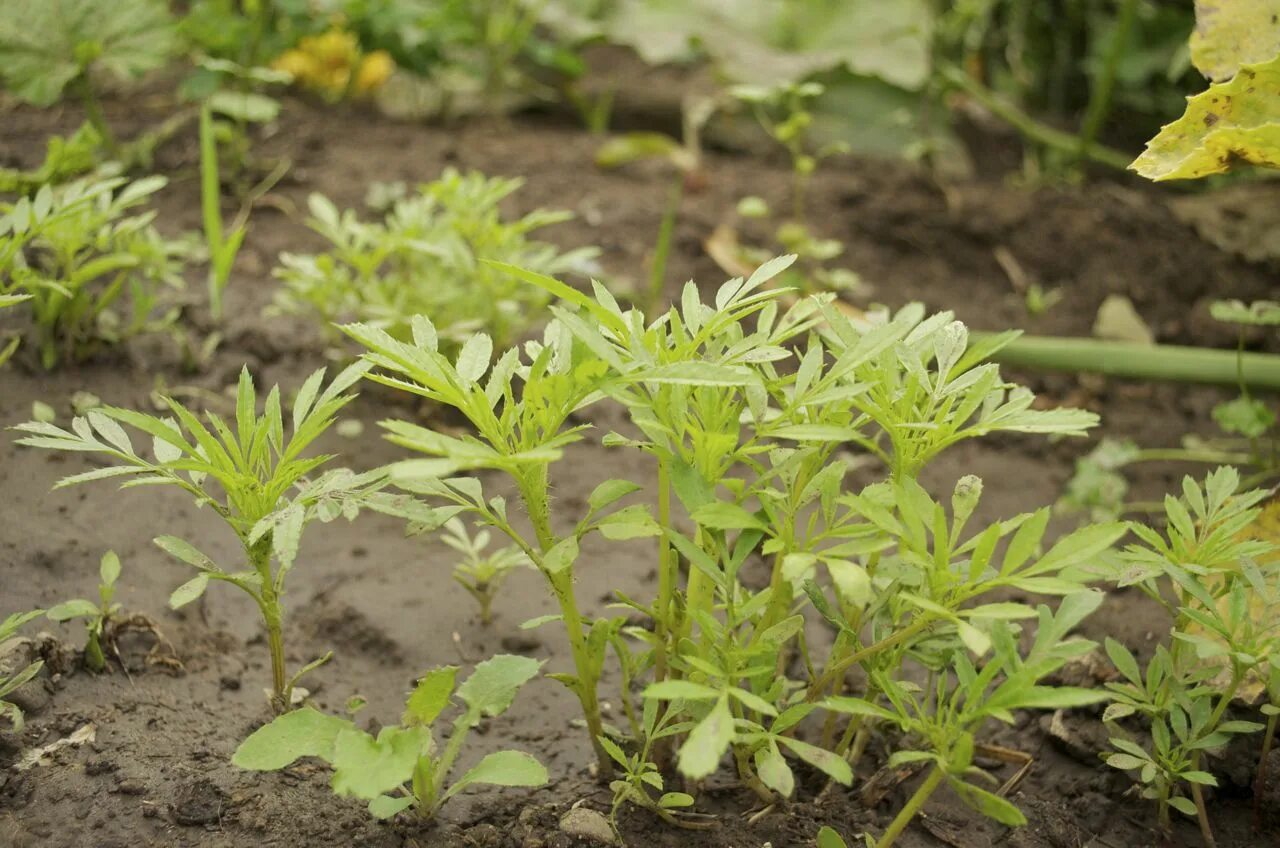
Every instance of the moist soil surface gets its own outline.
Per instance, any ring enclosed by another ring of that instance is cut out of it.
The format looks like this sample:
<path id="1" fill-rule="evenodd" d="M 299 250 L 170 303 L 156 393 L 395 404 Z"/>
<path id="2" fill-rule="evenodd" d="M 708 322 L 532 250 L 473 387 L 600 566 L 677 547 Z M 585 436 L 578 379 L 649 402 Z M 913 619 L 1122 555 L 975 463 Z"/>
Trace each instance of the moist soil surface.
<path id="1" fill-rule="evenodd" d="M 208 846 L 405 846 L 547 848 L 580 844 L 559 823 L 574 804 L 608 812 L 610 795 L 595 779 L 575 700 L 551 679 L 536 680 L 475 741 L 460 767 L 501 746 L 526 749 L 547 764 L 553 782 L 539 790 L 470 791 L 454 799 L 436 824 L 373 822 L 359 802 L 330 795 L 324 766 L 306 762 L 279 774 L 242 773 L 228 763 L 236 744 L 264 721 L 268 659 L 256 609 L 240 594 L 219 587 L 182 612 L 167 609 L 167 594 L 188 576 L 150 541 L 160 533 L 183 536 L 217 559 L 235 561 L 235 541 L 217 519 L 172 491 L 144 488 L 118 492 L 107 482 L 51 492 L 58 478 L 94 467 L 90 458 L 20 448 L 0 439 L 0 610 L 7 613 L 94 594 L 99 557 L 114 548 L 125 563 L 118 601 L 156 623 L 165 643 L 142 631 L 127 637 L 111 674 L 93 675 L 77 665 L 82 627 L 46 624 L 30 627 L 48 672 L 19 693 L 29 721 L 22 734 L 0 733 L 0 846 Z M 824 168 L 809 200 L 819 235 L 844 241 L 846 261 L 874 290 L 859 300 L 950 309 L 975 329 L 1087 335 L 1104 296 L 1126 294 L 1162 342 L 1233 345 L 1206 317 L 1209 299 L 1274 294 L 1274 270 L 1245 263 L 1203 242 L 1170 212 L 1167 194 L 1123 179 L 1070 188 L 1020 188 L 989 157 L 988 171 L 965 183 L 942 185 L 911 164 L 850 159 Z M 222 343 L 202 367 L 187 370 L 174 346 L 148 340 L 87 365 L 45 373 L 18 360 L 0 373 L 0 425 L 28 421 L 34 400 L 52 404 L 65 424 L 73 392 L 89 391 L 115 406 L 150 408 L 152 391 L 162 388 L 195 405 L 222 410 L 241 366 L 288 390 L 333 357 L 319 328 L 300 319 L 263 316 L 277 286 L 270 273 L 279 253 L 318 246 L 303 223 L 307 193 L 320 190 L 342 206 L 360 206 L 371 181 L 427 182 L 449 166 L 528 180 L 508 202 L 512 213 L 543 207 L 570 208 L 577 218 L 543 232 L 563 248 L 599 245 L 603 276 L 619 287 L 642 281 L 668 193 L 669 175 L 656 165 L 603 172 L 590 164 L 599 141 L 555 114 L 444 127 L 394 122 L 372 114 L 289 100 L 279 125 L 254 145 L 259 157 L 292 159 L 289 175 L 256 208 L 228 297 Z M 356 693 L 369 700 L 359 719 L 370 727 L 397 719 L 404 694 L 423 671 L 439 664 L 470 664 L 499 651 L 527 654 L 567 671 L 567 647 L 553 627 L 523 632 L 520 622 L 553 611 L 538 574 L 517 573 L 498 598 L 492 625 L 480 625 L 473 603 L 449 577 L 453 552 L 422 538 L 406 538 L 398 521 L 376 516 L 311 527 L 289 585 L 287 645 L 293 667 L 332 649 L 335 658 L 308 678 L 317 706 L 336 713 Z M 982 819 L 941 790 L 899 844 L 906 846 L 1057 848 L 1158 846 L 1152 808 L 1096 756 L 1105 739 L 1096 711 L 1021 716 L 1014 727 L 991 727 L 985 742 L 1030 754 L 1035 762 L 1011 797 L 1027 814 L 1029 825 L 1013 831 Z M 713 831 L 678 832 L 637 811 L 619 817 L 628 846 L 811 846 L 818 827 L 828 823 L 850 837 L 884 828 L 914 785 L 875 774 L 886 753 L 873 745 L 854 787 L 814 800 L 822 781 L 807 773 L 795 802 L 769 810 L 727 782 L 713 780 L 700 791 L 700 810 L 717 815 Z M 1225 390 L 1018 374 L 1050 403 L 1081 404 L 1102 414 L 1100 432 L 1150 446 L 1174 446 L 1185 433 L 1212 434 L 1211 409 Z M 1092 439 L 1057 442 L 1007 437 L 967 443 L 941 458 L 926 476 L 940 491 L 968 472 L 987 481 L 980 519 L 988 521 L 1054 502 Z M 711 153 L 703 191 L 686 195 L 667 279 L 715 285 L 725 278 L 701 244 L 743 195 L 755 194 L 784 209 L 790 184 L 787 167 L 766 157 Z M 615 591 L 648 598 L 657 584 L 648 549 L 615 544 L 588 546 L 578 564 L 579 596 L 590 614 L 601 614 Z M 1260 834 L 1251 830 L 1251 752 L 1216 764 L 1222 787 L 1209 804 L 1222 848 L 1280 844 L 1276 787 L 1267 787 L 1271 818 Z M 563 515 L 576 514 L 594 485 L 612 476 L 650 481 L 650 467 L 635 453 L 585 442 L 553 469 L 554 495 Z M 322 446 L 354 468 L 371 468 L 401 455 L 377 435 L 382 418 L 430 418 L 432 413 L 388 392 L 369 388 L 344 416 L 365 426 L 357 438 L 331 435 Z M 199 230 L 196 140 L 188 130 L 158 152 L 157 169 L 171 178 L 158 200 L 160 226 L 168 233 Z M 1083 629 L 1090 638 L 1115 637 L 1147 657 L 1168 624 L 1137 592 L 1115 592 Z M 32 166 L 48 135 L 76 127 L 76 112 L 15 109 L 3 117 L 0 163 Z M 173 104 L 146 96 L 107 104 L 122 135 L 166 117 Z M 1045 316 L 1030 319 L 1008 273 L 1011 256 L 1018 276 L 1063 295 Z M 1137 498 L 1160 497 L 1189 468 L 1144 464 L 1132 476 Z M 191 273 L 186 322 L 208 332 L 201 273 Z M 26 769 L 23 754 L 77 734 L 89 740 L 57 749 Z M 618 410 L 600 409 L 598 432 L 626 426 Z M 1194 825 L 1185 820 L 1172 835 L 1176 845 L 1199 844 Z M 879 802 L 865 804 L 860 785 L 875 775 Z M 484 478 L 487 492 L 510 493 L 497 476 Z M 1016 767 L 991 763 L 1001 781 Z M 1076 519 L 1056 517 L 1057 532 Z"/>

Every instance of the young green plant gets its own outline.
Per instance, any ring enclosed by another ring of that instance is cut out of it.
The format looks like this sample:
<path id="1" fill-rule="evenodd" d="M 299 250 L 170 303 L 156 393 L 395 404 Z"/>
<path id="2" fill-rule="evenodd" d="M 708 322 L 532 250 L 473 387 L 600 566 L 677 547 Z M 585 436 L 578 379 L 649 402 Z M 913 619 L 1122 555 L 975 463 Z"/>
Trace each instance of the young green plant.
<path id="1" fill-rule="evenodd" d="M 100 579 L 98 590 L 99 599 L 97 603 L 86 599 L 75 599 L 58 604 L 48 610 L 47 615 L 50 620 L 61 622 L 77 619 L 85 620 L 88 639 L 84 652 L 84 660 L 87 667 L 94 672 L 102 672 L 106 667 L 105 649 L 109 646 L 107 629 L 113 619 L 119 615 L 121 608 L 120 604 L 114 602 L 116 586 L 121 570 L 120 559 L 114 551 L 107 551 L 101 559 L 99 571 Z"/>
<path id="2" fill-rule="evenodd" d="M 43 661 L 36 661 L 13 673 L 8 673 L 0 668 L 0 716 L 8 719 L 15 731 L 21 731 L 24 726 L 24 715 L 19 705 L 5 699 L 35 677 L 43 666 Z M 28 612 L 11 614 L 0 623 L 0 647 L 10 642 L 22 626 L 44 614 L 44 610 L 36 610 Z"/>
<path id="3" fill-rule="evenodd" d="M 247 231 L 247 219 L 243 214 L 234 221 L 228 230 L 224 225 L 220 204 L 221 196 L 217 143 L 214 126 L 212 107 L 207 104 L 201 108 L 199 126 L 202 217 L 206 244 L 209 256 L 208 286 L 210 309 L 215 322 L 221 320 L 223 309 L 223 294 L 229 282 L 233 265 Z"/>
<path id="4" fill-rule="evenodd" d="M 312 520 L 352 519 L 365 506 L 416 521 L 435 521 L 430 511 L 416 507 L 410 499 L 380 492 L 386 481 L 381 473 L 357 474 L 340 468 L 312 479 L 310 474 L 333 459 L 332 455 L 307 456 L 307 449 L 331 427 L 338 412 L 355 397 L 345 393 L 363 374 L 365 365 L 351 365 L 324 386 L 324 368 L 311 374 L 294 398 L 288 436 L 279 386 L 271 388 L 259 414 L 257 395 L 249 371 L 243 370 L 237 387 L 234 420 L 227 422 L 213 411 L 206 411 L 206 425 L 191 410 L 171 398 L 165 398 L 171 416 L 162 417 L 105 405 L 74 419 L 70 431 L 42 421 L 18 425 L 19 444 L 46 449 L 93 453 L 110 460 L 108 465 L 61 479 L 55 489 L 100 479 L 127 477 L 121 488 L 156 484 L 177 487 L 221 517 L 237 538 L 245 558 L 241 567 L 224 567 L 185 540 L 165 534 L 154 541 L 166 553 L 194 568 L 198 574 L 173 592 L 169 603 L 176 609 L 201 597 L 211 581 L 225 582 L 245 592 L 259 608 L 266 630 L 273 674 L 268 700 L 278 713 L 294 705 L 293 690 L 298 679 L 327 656 L 291 676 L 287 673 L 284 647 L 285 579 L 295 564 L 303 531 Z M 125 426 L 150 438 L 150 451 L 137 450 Z"/>
<path id="5" fill-rule="evenodd" d="M 518 545 L 512 545 L 487 553 L 490 541 L 490 531 L 482 530 L 473 536 L 467 531 L 465 523 L 455 517 L 445 523 L 441 540 L 464 556 L 454 569 L 451 575 L 479 604 L 481 622 L 486 625 L 492 623 L 492 604 L 502 585 L 514 570 L 532 565 L 527 556 Z"/>
<path id="6" fill-rule="evenodd" d="M 1144 671 L 1128 649 L 1113 639 L 1106 640 L 1106 651 L 1123 678 L 1109 685 L 1115 702 L 1105 711 L 1114 751 L 1105 756 L 1109 766 L 1136 773 L 1143 797 L 1156 801 L 1160 826 L 1167 832 L 1171 826 L 1171 809 L 1197 818 L 1206 844 L 1215 844 L 1201 787 L 1218 785 L 1215 776 L 1202 767 L 1203 757 L 1224 747 L 1235 734 L 1263 731 L 1263 724 L 1226 718 L 1232 701 L 1250 681 L 1260 681 L 1264 691 L 1280 661 L 1280 578 L 1273 564 L 1264 568 L 1258 562 L 1275 547 L 1250 532 L 1267 491 L 1241 491 L 1239 473 L 1225 466 L 1209 474 L 1201 484 L 1189 477 L 1183 479 L 1182 497 L 1166 496 L 1165 505 L 1168 527 L 1165 535 L 1142 525 L 1133 526 L 1140 542 L 1127 547 L 1118 585 L 1138 587 L 1167 611 L 1171 621 L 1168 641 L 1160 645 Z M 1131 722 L 1146 727 L 1149 742 L 1126 728 Z"/>
<path id="7" fill-rule="evenodd" d="M 150 177 L 130 183 L 121 178 L 88 178 L 57 188 L 44 186 L 31 198 L 23 197 L 11 205 L 0 205 L 0 296 L 23 297 L 35 323 L 35 340 L 42 365 L 48 369 L 65 360 L 82 361 L 105 347 L 144 333 L 162 331 L 174 323 L 178 311 L 160 306 L 159 287 L 182 288 L 182 269 L 189 250 L 185 242 L 166 239 L 153 226 L 155 211 L 129 214 L 166 184 L 163 177 Z"/>
<path id="8" fill-rule="evenodd" d="M 453 723 L 448 742 L 440 749 L 432 730 L 454 695 L 457 667 L 440 667 L 426 674 L 408 698 L 399 725 L 384 726 L 375 737 L 355 727 L 354 722 L 304 707 L 279 717 L 253 733 L 238 748 L 231 762 L 242 768 L 260 771 L 280 770 L 302 757 L 318 757 L 334 768 L 331 783 L 334 794 L 367 800 L 370 814 L 384 820 L 412 807 L 421 819 L 432 820 L 446 801 L 467 787 L 481 784 L 517 787 L 540 787 L 548 781 L 547 771 L 532 755 L 508 749 L 487 755 L 455 781 L 449 783 L 449 775 L 470 734 L 487 718 L 497 718 L 509 709 L 519 689 L 538 674 L 542 663 L 526 657 L 499 655 L 479 664 L 455 693 L 465 707 Z"/>

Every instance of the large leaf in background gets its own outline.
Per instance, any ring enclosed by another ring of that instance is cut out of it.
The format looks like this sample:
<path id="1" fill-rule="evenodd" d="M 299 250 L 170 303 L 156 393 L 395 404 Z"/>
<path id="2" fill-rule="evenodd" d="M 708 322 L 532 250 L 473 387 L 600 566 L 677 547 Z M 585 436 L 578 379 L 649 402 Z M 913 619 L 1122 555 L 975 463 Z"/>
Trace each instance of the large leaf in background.
<path id="1" fill-rule="evenodd" d="M 1247 163 L 1267 167 L 1280 167 L 1280 86 L 1280 56 L 1268 62 L 1244 67 L 1228 82 L 1214 84 L 1206 91 L 1188 99 L 1187 111 L 1180 119 L 1166 126 L 1148 143 L 1146 151 L 1131 165 L 1132 169 L 1151 180 L 1192 179 L 1225 172 L 1240 164 Z"/>
<path id="2" fill-rule="evenodd" d="M 53 104 L 66 86 L 89 65 L 116 76 L 134 77 L 163 65 L 176 47 L 174 27 L 165 0 L 61 0 L 0 0 L 0 75 L 16 96 L 41 107 Z"/>
<path id="3" fill-rule="evenodd" d="M 659 64 L 687 59 L 695 47 L 706 53 L 733 82 L 773 85 L 801 80 L 815 73 L 841 67 L 909 89 L 921 88 L 929 78 L 933 15 L 925 0 L 807 0 L 799 3 L 786 0 L 634 0 L 622 3 L 600 29 L 613 41 L 632 46 L 647 63 Z"/>
<path id="4" fill-rule="evenodd" d="M 1190 40 L 1192 62 L 1211 81 L 1219 82 L 1232 78 L 1242 66 L 1267 61 L 1280 54 L 1280 0 L 1196 0 L 1196 26 Z"/>

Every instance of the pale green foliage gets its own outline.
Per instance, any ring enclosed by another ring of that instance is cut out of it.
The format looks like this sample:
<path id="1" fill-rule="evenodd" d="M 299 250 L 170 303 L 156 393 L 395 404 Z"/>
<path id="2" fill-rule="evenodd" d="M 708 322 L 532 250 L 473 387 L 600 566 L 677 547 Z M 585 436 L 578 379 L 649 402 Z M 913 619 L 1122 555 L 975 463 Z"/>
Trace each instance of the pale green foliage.
<path id="1" fill-rule="evenodd" d="M 437 668 L 423 677 L 407 700 L 400 725 L 384 726 L 376 737 L 358 729 L 351 720 L 328 716 L 306 707 L 276 718 L 242 742 L 231 761 L 238 767 L 255 770 L 279 770 L 301 757 L 318 757 L 333 767 L 331 785 L 336 795 L 353 796 L 368 801 L 370 814 L 385 819 L 413 806 L 421 818 L 432 818 L 449 798 L 467 787 L 480 784 L 532 787 L 547 783 L 547 771 L 534 757 L 519 751 L 502 751 L 488 755 L 451 784 L 447 778 L 470 732 L 486 718 L 498 717 L 510 707 L 519 689 L 539 673 L 540 661 L 512 655 L 498 655 L 478 665 L 470 676 L 455 691 L 456 667 Z M 454 722 L 447 744 L 440 749 L 431 728 L 456 695 L 464 707 Z"/>
<path id="2" fill-rule="evenodd" d="M 174 52 L 176 40 L 168 5 L 162 0 L 113 0 L 110 4 L 97 0 L 0 0 L 0 72 L 9 88 L 22 99 L 42 107 L 55 103 L 68 85 L 93 73 L 104 72 L 120 78 L 133 78 L 163 65 Z"/>
<path id="3" fill-rule="evenodd" d="M 0 168 L 0 193 L 31 194 L 46 185 L 56 185 L 94 170 L 99 164 L 99 152 L 103 139 L 90 123 L 84 123 L 69 137 L 53 135 L 48 138 L 44 160 L 38 168 L 30 171 L 12 168 Z"/>
<path id="4" fill-rule="evenodd" d="M 153 225 L 155 211 L 130 214 L 166 183 L 160 176 L 129 183 L 122 178 L 81 180 L 56 189 L 46 185 L 34 196 L 0 207 L 0 295 L 24 296 L 34 323 L 34 340 L 45 368 L 65 360 L 82 361 L 106 345 L 117 344 L 139 334 L 164 329 L 176 319 L 176 309 L 162 310 L 158 296 L 161 285 L 181 289 L 183 263 L 189 250 L 184 243 L 163 238 Z"/>
<path id="5" fill-rule="evenodd" d="M 1266 491 L 1240 491 L 1239 474 L 1232 468 L 1221 468 L 1208 475 L 1203 484 L 1184 477 L 1182 498 L 1168 496 L 1164 504 L 1168 525 L 1165 535 L 1144 526 L 1134 526 L 1140 542 L 1127 548 L 1119 585 L 1136 585 L 1168 610 L 1171 621 L 1169 642 L 1160 644 L 1144 671 L 1126 647 L 1110 638 L 1105 646 L 1122 679 L 1108 685 L 1115 699 L 1105 715 L 1112 733 L 1113 750 L 1105 759 L 1114 768 L 1136 772 L 1144 797 L 1157 801 L 1162 824 L 1168 825 L 1170 807 L 1194 817 L 1197 805 L 1183 793 L 1188 786 L 1216 785 L 1216 780 L 1200 766 L 1201 754 L 1223 748 L 1233 735 L 1261 730 L 1262 724 L 1225 720 L 1226 709 L 1244 684 L 1268 684 L 1280 668 L 1280 568 L 1259 562 L 1274 546 L 1249 534 Z M 1150 732 L 1146 739 L 1125 728 L 1133 722 Z"/>
<path id="6" fill-rule="evenodd" d="M 482 530 L 473 536 L 467 531 L 466 526 L 461 520 L 454 518 L 445 523 L 442 540 L 464 557 L 453 569 L 453 578 L 479 603 L 481 622 L 487 624 L 492 620 L 492 603 L 501 587 L 511 572 L 518 568 L 531 565 L 527 555 L 516 545 L 511 545 L 489 552 L 490 534 L 488 530 Z"/>
<path id="7" fill-rule="evenodd" d="M 162 535 L 154 540 L 164 551 L 196 569 L 197 575 L 174 591 L 169 603 L 176 608 L 196 600 L 212 581 L 226 582 L 246 592 L 262 611 L 272 649 L 273 679 L 272 699 L 277 709 L 288 708 L 293 682 L 285 679 L 281 633 L 285 577 L 296 561 L 304 527 L 313 520 L 353 519 L 361 508 L 370 508 L 414 520 L 429 520 L 432 513 L 404 497 L 380 492 L 385 482 L 384 474 L 334 470 L 312 480 L 310 474 L 334 458 L 329 455 L 307 456 L 307 449 L 332 425 L 338 412 L 354 398 L 345 392 L 359 379 L 366 366 L 355 364 L 324 385 L 324 368 L 312 374 L 299 390 L 287 422 L 278 386 L 269 390 L 259 414 L 257 393 L 247 369 L 240 373 L 234 419 L 228 422 L 213 411 L 206 411 L 206 425 L 192 411 L 171 398 L 166 399 L 171 416 L 163 417 L 105 405 L 74 419 L 69 431 L 50 423 L 30 422 L 14 428 L 23 434 L 19 444 L 48 449 L 100 454 L 111 464 L 59 480 L 55 488 L 107 478 L 126 478 L 121 488 L 143 485 L 176 486 L 221 517 L 240 541 L 247 561 L 247 570 L 227 570 L 185 540 Z M 149 438 L 143 448 L 136 447 L 125 426 Z"/>
<path id="8" fill-rule="evenodd" d="M 36 661 L 15 672 L 0 668 L 0 718 L 7 718 L 15 731 L 21 731 L 24 725 L 24 717 L 20 707 L 5 699 L 36 676 L 43 666 L 43 661 Z M 25 613 L 13 613 L 0 622 L 0 647 L 12 640 L 21 626 L 44 614 L 44 610 L 35 610 Z"/>
<path id="9" fill-rule="evenodd" d="M 75 599 L 58 604 L 48 610 L 47 615 L 50 620 L 62 622 L 78 618 L 84 619 L 89 638 L 84 651 L 85 664 L 93 671 L 100 672 L 106 668 L 106 657 L 104 651 L 110 639 L 107 629 L 113 618 L 119 615 L 121 607 L 114 599 L 121 568 L 120 559 L 114 551 L 108 551 L 101 557 L 99 572 L 98 602 L 82 599 Z"/>
<path id="10" fill-rule="evenodd" d="M 431 319 L 450 350 L 478 331 L 491 335 L 502 348 L 516 341 L 543 310 L 547 298 L 479 260 L 502 260 L 549 273 L 587 270 L 595 251 L 590 249 L 561 253 L 555 246 L 529 238 L 531 232 L 572 217 L 569 213 L 538 210 L 516 220 L 504 220 L 499 204 L 523 184 L 519 179 L 489 178 L 475 172 L 463 175 L 449 168 L 437 181 L 421 186 L 418 192 L 396 201 L 381 222 L 362 221 L 352 210 L 339 211 L 327 198 L 317 194 L 309 199 L 310 226 L 330 244 L 327 252 L 313 255 L 283 254 L 277 274 L 285 284 L 276 302 L 282 311 L 314 315 L 326 322 L 357 321 L 382 329 L 403 342 L 410 338 L 410 317 L 421 314 Z"/>
<path id="11" fill-rule="evenodd" d="M 984 358 L 1012 336 L 970 346 L 967 331 L 947 313 L 928 318 L 918 305 L 855 323 L 818 297 L 782 309 L 785 293 L 768 285 L 793 259 L 766 262 L 748 279 L 730 280 L 706 303 L 691 282 L 677 305 L 655 318 L 624 308 L 599 284 L 589 295 L 543 275 L 507 266 L 502 269 L 558 298 L 542 341 L 496 355 L 487 336 L 475 336 L 455 357 L 442 354 L 431 322 L 415 318 L 411 344 L 366 325 L 343 328 L 368 350 L 369 378 L 459 411 L 475 432 L 457 437 L 405 422 L 383 422 L 390 440 L 425 456 L 390 466 L 391 480 L 436 504 L 440 515 L 468 514 L 510 536 L 548 580 L 572 647 L 574 673 L 552 674 L 579 697 L 604 770 L 616 763 L 624 772 L 613 784 L 616 804 L 633 803 L 682 826 L 698 826 L 688 795 L 667 792 L 654 749 L 681 740 L 675 764 L 689 779 L 707 778 L 730 753 L 745 784 L 767 801 L 794 794 L 796 760 L 844 785 L 853 780 L 854 736 L 885 720 L 906 728 L 910 745 L 934 759 L 976 808 L 1009 822 L 1017 816 L 1008 802 L 960 780 L 970 764 L 958 751 L 988 717 L 1008 721 L 1014 709 L 1093 702 L 1098 694 L 1041 686 L 1040 679 L 1088 645 L 1065 637 L 1100 598 L 1083 590 L 1127 527 L 1118 523 L 1093 525 L 1046 546 L 1047 510 L 966 532 L 982 491 L 975 477 L 960 481 L 947 512 L 915 480 L 939 452 L 960 441 L 997 432 L 1079 435 L 1097 420 L 1089 412 L 1033 409 L 1031 393 L 1006 383 Z M 623 405 L 636 432 L 604 435 L 603 445 L 641 450 L 658 466 L 657 516 L 645 504 L 624 502 L 641 487 L 625 479 L 601 483 L 575 521 L 551 522 L 550 466 L 587 431 L 578 421 L 603 397 Z M 658 596 L 649 603 L 619 596 L 620 605 L 653 622 L 652 628 L 628 626 L 626 617 L 586 619 L 574 598 L 574 571 L 587 534 L 618 541 L 652 539 L 657 549 Z M 504 498 L 487 498 L 478 479 L 456 476 L 483 467 L 511 475 L 533 527 L 532 537 L 512 525 Z M 628 730 L 605 730 L 595 692 L 609 651 L 616 656 L 624 679 L 619 697 Z M 850 444 L 883 461 L 886 481 L 846 493 L 847 465 L 837 451 Z M 839 634 L 830 657 L 812 657 L 803 642 L 808 604 Z M 1064 597 L 1058 612 L 983 597 L 1002 588 Z M 761 555 L 772 563 L 772 580 L 763 590 L 739 579 L 745 563 Z M 1043 635 L 1028 653 L 1018 653 L 1015 621 L 1040 617 Z M 872 682 L 858 702 L 844 697 L 845 672 L 857 665 Z M 934 676 L 940 697 L 917 700 L 910 684 L 922 671 Z M 826 722 L 820 741 L 804 741 L 797 728 L 813 715 Z M 805 672 L 793 680 L 782 657 L 805 651 Z M 843 739 L 834 736 L 850 713 Z"/>

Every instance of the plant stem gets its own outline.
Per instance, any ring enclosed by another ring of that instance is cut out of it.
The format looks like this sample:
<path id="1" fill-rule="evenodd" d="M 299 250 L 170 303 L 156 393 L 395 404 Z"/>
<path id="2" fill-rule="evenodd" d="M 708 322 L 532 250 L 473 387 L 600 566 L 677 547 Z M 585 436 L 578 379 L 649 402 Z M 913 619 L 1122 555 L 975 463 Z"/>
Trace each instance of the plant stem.
<path id="1" fill-rule="evenodd" d="M 961 69 L 947 62 L 941 62 L 938 68 L 941 79 L 952 86 L 963 91 L 999 118 L 1007 123 L 1030 141 L 1075 155 L 1079 155 L 1092 162 L 1120 170 L 1126 170 L 1133 159 L 1131 155 L 1100 145 L 1089 145 L 1085 150 L 1075 136 L 1041 123 L 1017 107 L 1001 98 Z"/>
<path id="2" fill-rule="evenodd" d="M 88 121 L 99 134 L 108 153 L 113 159 L 119 155 L 119 143 L 107 122 L 97 94 L 87 76 L 87 70 L 83 70 L 75 80 L 74 87 L 82 102 Z"/>
<path id="3" fill-rule="evenodd" d="M 207 104 L 201 109 L 199 123 L 199 135 L 202 217 L 209 257 L 208 287 L 211 313 L 214 321 L 220 321 L 222 316 L 222 293 L 224 280 L 220 280 L 217 272 L 224 243 L 223 223 L 220 206 L 220 190 L 216 140 L 214 132 L 211 108 Z"/>
<path id="4" fill-rule="evenodd" d="M 1115 27 L 1112 33 L 1112 43 L 1108 46 L 1100 76 L 1094 81 L 1079 138 L 1079 158 L 1086 159 L 1094 144 L 1111 107 L 1112 98 L 1120 62 L 1124 54 L 1136 14 L 1138 0 L 1121 0 Z"/>
<path id="5" fill-rule="evenodd" d="M 676 177 L 669 191 L 668 200 L 660 226 L 651 266 L 646 311 L 649 316 L 656 315 L 661 308 L 665 286 L 665 278 L 674 232 L 680 209 L 683 193 L 684 173 L 680 172 Z"/>
<path id="6" fill-rule="evenodd" d="M 1280 714 L 1272 714 L 1268 719 L 1265 732 L 1254 784 L 1253 813 L 1255 833 L 1261 830 L 1261 799 L 1265 786 L 1268 767 L 1268 761 L 1274 741 L 1277 725 Z"/>
<path id="7" fill-rule="evenodd" d="M 809 687 L 806 700 L 812 702 L 818 699 L 824 691 L 834 684 L 847 669 L 885 650 L 909 639 L 923 631 L 932 623 L 933 619 L 926 616 L 920 616 L 912 624 L 884 639 L 838 660 L 829 665 L 820 678 Z"/>
<path id="8" fill-rule="evenodd" d="M 667 644 L 672 629 L 670 620 L 677 566 L 676 559 L 671 556 L 671 545 L 666 533 L 661 533 L 658 538 L 658 573 L 659 579 L 658 594 L 654 609 L 656 645 L 655 650 L 655 681 L 660 682 L 666 679 L 668 671 Z M 671 487 L 669 471 L 666 462 L 660 458 L 658 468 L 658 519 L 660 527 L 671 527 Z"/>
<path id="9" fill-rule="evenodd" d="M 1280 389 L 1280 355 L 1256 353 L 1241 354 L 1237 352 L 1170 345 L 1146 345 L 1078 338 L 1022 336 L 991 356 L 994 361 L 1007 365 L 1037 369 L 1078 372 L 1093 372 L 1109 376 L 1138 379 L 1235 385 L 1239 378 L 1253 388 Z M 973 333 L 974 342 L 981 340 L 985 334 Z"/>
<path id="10" fill-rule="evenodd" d="M 875 848 L 890 848 L 899 836 L 903 833 L 910 822 L 920 811 L 941 782 L 944 776 L 941 766 L 935 764 L 926 778 L 875 844 Z"/>
<path id="11" fill-rule="evenodd" d="M 554 573 L 543 570 L 559 605 L 569 642 L 577 679 L 576 691 L 580 700 L 593 749 L 599 762 L 598 778 L 606 782 L 612 773 L 611 760 L 600 741 L 604 733 L 597 692 L 598 681 L 584 629 L 584 622 L 577 605 L 574 590 L 573 568 L 569 567 Z M 546 554 L 556 543 L 550 520 L 548 469 L 546 465 L 538 465 L 517 478 L 518 487 L 535 532 L 541 554 Z"/>

